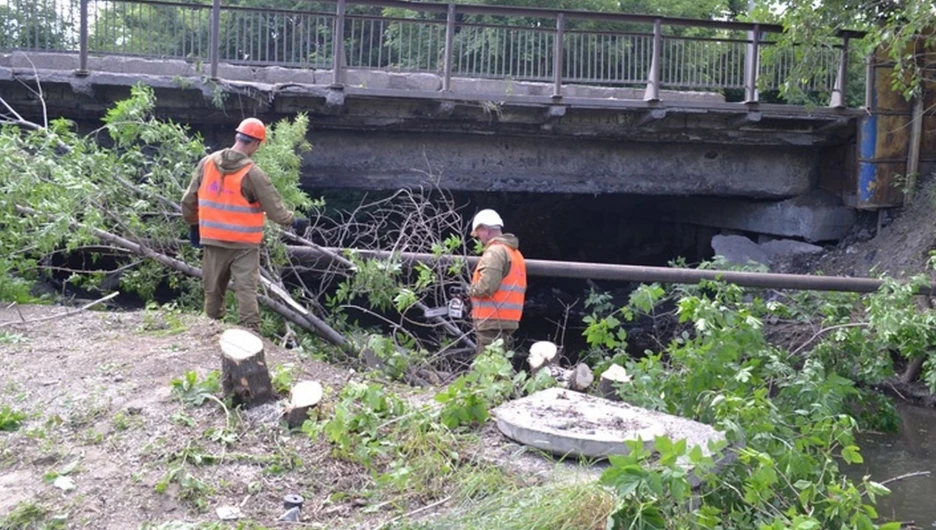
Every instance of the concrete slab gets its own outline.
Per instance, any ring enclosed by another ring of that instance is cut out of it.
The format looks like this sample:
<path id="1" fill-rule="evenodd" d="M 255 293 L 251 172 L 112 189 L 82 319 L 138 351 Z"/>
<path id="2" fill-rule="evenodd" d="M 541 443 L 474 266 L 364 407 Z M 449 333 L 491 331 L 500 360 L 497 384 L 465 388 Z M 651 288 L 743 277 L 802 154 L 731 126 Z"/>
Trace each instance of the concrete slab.
<path id="1" fill-rule="evenodd" d="M 660 201 L 657 206 L 662 219 L 727 229 L 740 230 L 783 237 L 798 237 L 810 242 L 817 242 L 838 240 L 848 234 L 857 220 L 857 212 L 852 208 L 845 206 L 837 196 L 824 190 L 809 190 L 808 186 L 795 197 L 779 201 L 758 201 L 708 197 L 669 198 Z M 766 176 L 766 172 L 756 172 L 751 174 Z M 792 169 L 791 158 L 785 167 Z"/>
<path id="2" fill-rule="evenodd" d="M 708 447 L 710 441 L 724 440 L 724 435 L 711 427 L 691 420 L 559 388 L 550 388 L 520 399 L 505 403 L 492 411 L 498 428 L 504 435 L 520 443 L 556 454 L 590 458 L 604 458 L 610 455 L 627 454 L 626 440 L 642 440 L 645 448 L 652 450 L 656 436 L 667 436 L 675 441 L 686 439 L 688 447 L 699 446 L 705 454 L 710 454 Z"/>
<path id="3" fill-rule="evenodd" d="M 771 258 L 767 251 L 759 245 L 748 238 L 740 235 L 717 235 L 712 238 L 711 245 L 716 255 L 724 257 L 728 262 L 737 264 L 746 265 L 750 262 L 766 265 L 770 264 Z"/>

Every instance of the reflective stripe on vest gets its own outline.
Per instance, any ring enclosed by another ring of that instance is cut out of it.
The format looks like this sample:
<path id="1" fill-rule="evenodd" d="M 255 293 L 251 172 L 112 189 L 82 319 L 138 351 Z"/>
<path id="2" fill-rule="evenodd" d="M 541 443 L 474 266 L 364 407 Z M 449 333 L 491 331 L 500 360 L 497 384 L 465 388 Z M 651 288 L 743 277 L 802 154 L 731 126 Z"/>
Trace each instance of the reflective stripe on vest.
<path id="1" fill-rule="evenodd" d="M 502 280 L 498 289 L 491 297 L 471 299 L 472 307 L 472 319 L 477 320 L 502 320 L 520 322 L 525 298 L 526 282 L 526 271 L 524 259 L 520 252 L 500 243 L 496 242 L 492 244 L 502 245 L 507 252 L 510 259 L 510 269 L 507 274 Z M 472 283 L 478 283 L 481 276 L 477 266 L 473 274 Z"/>
<path id="2" fill-rule="evenodd" d="M 241 192 L 242 181 L 253 165 L 249 164 L 234 173 L 222 174 L 218 169 L 213 160 L 209 159 L 203 167 L 203 176 L 198 192 L 200 238 L 219 241 L 258 244 L 262 242 L 265 217 L 259 203 L 250 203 L 243 196 Z"/>

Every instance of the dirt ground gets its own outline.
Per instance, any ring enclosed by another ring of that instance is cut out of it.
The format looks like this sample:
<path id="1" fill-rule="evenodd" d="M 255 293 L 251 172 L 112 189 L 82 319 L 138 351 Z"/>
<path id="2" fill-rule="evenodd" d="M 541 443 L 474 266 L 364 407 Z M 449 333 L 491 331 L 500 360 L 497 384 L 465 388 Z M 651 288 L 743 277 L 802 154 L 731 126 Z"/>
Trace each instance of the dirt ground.
<path id="1" fill-rule="evenodd" d="M 247 520 L 272 528 L 283 513 L 282 499 L 285 494 L 301 494 L 306 500 L 302 513 L 304 528 L 374 528 L 398 513 L 369 500 L 365 492 L 373 484 L 370 474 L 363 468 L 332 458 L 324 442 L 315 442 L 301 432 L 288 433 L 278 425 L 254 424 L 242 418 L 235 440 L 227 446 L 211 439 L 211 434 L 225 427 L 225 413 L 212 401 L 200 407 L 186 407 L 172 395 L 170 382 L 192 369 L 202 378 L 220 367 L 218 339 L 225 327 L 200 316 L 155 312 L 84 312 L 70 317 L 13 326 L 2 324 L 62 314 L 67 309 L 56 306 L 18 306 L 0 310 L 0 359 L 3 369 L 0 403 L 28 415 L 15 432 L 0 432 L 0 520 L 23 501 L 53 508 L 53 513 L 67 516 L 67 528 L 136 529 L 150 522 L 152 529 L 166 522 L 218 522 L 217 507 L 238 506 Z M 268 365 L 295 363 L 295 380 L 312 379 L 322 382 L 327 398 L 333 397 L 354 374 L 266 343 Z M 189 462 L 161 494 L 157 490 L 184 456 Z M 57 473 L 73 480 L 76 489 L 66 492 L 52 485 Z M 487 443 L 499 443 L 497 432 L 486 434 Z"/>
<path id="2" fill-rule="evenodd" d="M 847 238 L 820 258 L 815 269 L 827 275 L 860 276 L 878 276 L 883 273 L 899 277 L 908 277 L 925 272 L 930 250 L 936 250 L 936 175 L 932 175 L 925 180 L 909 205 L 902 209 L 888 211 L 884 216 L 884 223 L 879 233 L 875 234 L 876 226 L 859 227 Z"/>

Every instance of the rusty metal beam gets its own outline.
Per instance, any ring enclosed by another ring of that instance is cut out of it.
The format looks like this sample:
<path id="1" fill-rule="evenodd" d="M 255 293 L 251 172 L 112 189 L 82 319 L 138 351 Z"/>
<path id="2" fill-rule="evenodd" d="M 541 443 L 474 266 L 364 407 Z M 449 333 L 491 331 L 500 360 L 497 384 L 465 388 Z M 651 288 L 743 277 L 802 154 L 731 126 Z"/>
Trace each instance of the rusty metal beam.
<path id="1" fill-rule="evenodd" d="M 655 282 L 677 284 L 695 284 L 703 280 L 722 281 L 746 287 L 777 289 L 868 293 L 877 291 L 884 282 L 880 279 L 863 278 L 726 271 L 579 262 L 526 259 L 527 275 L 557 278 L 642 282 Z M 458 257 L 449 255 L 440 257 L 427 253 L 393 252 L 356 249 L 327 248 L 325 252 L 301 246 L 289 246 L 289 252 L 295 258 L 305 261 L 330 260 L 327 252 L 343 254 L 347 252 L 366 258 L 386 259 L 395 256 L 406 262 L 452 262 Z M 934 289 L 930 283 L 920 288 L 917 294 L 934 294 Z M 469 268 L 476 264 L 478 257 L 461 257 Z"/>

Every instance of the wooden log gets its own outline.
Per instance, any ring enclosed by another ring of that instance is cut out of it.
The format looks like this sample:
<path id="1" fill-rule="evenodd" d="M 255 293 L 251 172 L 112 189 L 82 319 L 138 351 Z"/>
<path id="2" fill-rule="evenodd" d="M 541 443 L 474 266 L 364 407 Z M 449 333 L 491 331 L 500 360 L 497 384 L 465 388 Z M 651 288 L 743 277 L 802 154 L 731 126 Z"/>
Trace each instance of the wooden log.
<path id="1" fill-rule="evenodd" d="M 225 398 L 231 397 L 234 405 L 245 405 L 249 407 L 269 402 L 275 399 L 261 339 L 248 331 L 239 329 L 233 329 L 223 332 L 219 343 L 222 351 L 222 386 Z"/>
<path id="2" fill-rule="evenodd" d="M 622 384 L 630 382 L 631 378 L 626 372 L 624 368 L 619 365 L 613 364 L 602 373 L 599 379 L 598 392 L 600 396 L 613 401 L 620 401 L 621 399 L 616 389 Z"/>
<path id="3" fill-rule="evenodd" d="M 290 401 L 285 412 L 284 417 L 290 428 L 296 428 L 301 426 L 308 417 L 308 411 L 319 404 L 323 396 L 323 389 L 320 383 L 313 381 L 303 381 L 298 383 L 291 389 L 290 396 Z"/>

